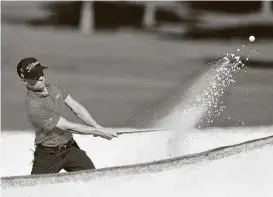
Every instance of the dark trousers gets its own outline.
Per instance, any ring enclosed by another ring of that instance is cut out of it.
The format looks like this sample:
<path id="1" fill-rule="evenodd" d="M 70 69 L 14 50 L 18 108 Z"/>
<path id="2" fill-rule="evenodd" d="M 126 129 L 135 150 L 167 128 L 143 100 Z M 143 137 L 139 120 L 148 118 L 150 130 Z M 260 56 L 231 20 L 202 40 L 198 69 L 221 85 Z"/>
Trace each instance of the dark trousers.
<path id="1" fill-rule="evenodd" d="M 47 148 L 37 146 L 35 151 L 34 154 L 34 159 L 31 174 L 38 174 L 57 173 L 61 171 L 63 169 L 68 172 L 84 170 L 92 169 L 96 169 L 93 163 L 89 157 L 87 155 L 85 151 L 81 150 L 75 141 L 71 144 L 71 146 L 70 147 L 63 149 L 57 149 Z"/>

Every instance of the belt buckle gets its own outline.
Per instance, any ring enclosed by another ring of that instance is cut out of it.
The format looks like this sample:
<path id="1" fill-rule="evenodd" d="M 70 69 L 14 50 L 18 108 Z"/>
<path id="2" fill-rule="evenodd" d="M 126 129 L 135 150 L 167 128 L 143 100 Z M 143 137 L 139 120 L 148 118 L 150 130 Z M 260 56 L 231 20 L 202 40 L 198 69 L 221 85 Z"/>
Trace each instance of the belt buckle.
<path id="1" fill-rule="evenodd" d="M 59 146 L 58 149 L 59 150 L 63 149 L 62 148 L 66 149 L 67 147 L 67 145 L 66 144 Z"/>

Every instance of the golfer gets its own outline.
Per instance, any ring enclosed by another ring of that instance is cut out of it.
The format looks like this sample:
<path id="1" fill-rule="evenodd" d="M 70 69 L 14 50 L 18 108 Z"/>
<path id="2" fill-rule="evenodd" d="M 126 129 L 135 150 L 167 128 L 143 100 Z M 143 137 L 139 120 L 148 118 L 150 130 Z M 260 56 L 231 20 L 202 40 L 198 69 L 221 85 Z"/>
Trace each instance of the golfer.
<path id="1" fill-rule="evenodd" d="M 17 72 L 23 82 L 26 86 L 27 92 L 25 99 L 25 107 L 27 118 L 31 125 L 35 131 L 35 147 L 33 164 L 31 174 L 36 174 L 57 173 L 63 169 L 68 172 L 91 169 L 95 169 L 95 166 L 84 150 L 81 150 L 73 138 L 73 133 L 77 134 L 98 136 L 110 140 L 115 137 L 118 137 L 117 133 L 111 128 L 104 128 L 99 125 L 82 105 L 72 98 L 64 87 L 59 82 L 44 76 L 43 70 L 47 68 L 39 63 L 37 59 L 30 57 L 28 57 L 21 60 L 17 66 Z M 60 113 L 60 109 L 62 105 L 68 106 L 78 117 L 84 121 L 87 125 L 69 122 Z"/>

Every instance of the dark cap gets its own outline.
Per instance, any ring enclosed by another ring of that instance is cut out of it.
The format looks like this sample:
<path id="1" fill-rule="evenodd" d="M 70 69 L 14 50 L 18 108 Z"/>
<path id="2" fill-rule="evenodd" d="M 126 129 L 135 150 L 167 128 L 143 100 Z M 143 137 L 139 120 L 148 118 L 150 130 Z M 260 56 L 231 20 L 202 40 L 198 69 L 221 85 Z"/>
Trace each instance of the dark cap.
<path id="1" fill-rule="evenodd" d="M 38 60 L 32 57 L 28 57 L 23 59 L 18 63 L 17 68 L 17 72 L 20 77 L 25 79 L 28 78 L 33 78 L 39 75 L 44 69 L 48 68 L 49 67 L 42 66 L 38 61 Z"/>

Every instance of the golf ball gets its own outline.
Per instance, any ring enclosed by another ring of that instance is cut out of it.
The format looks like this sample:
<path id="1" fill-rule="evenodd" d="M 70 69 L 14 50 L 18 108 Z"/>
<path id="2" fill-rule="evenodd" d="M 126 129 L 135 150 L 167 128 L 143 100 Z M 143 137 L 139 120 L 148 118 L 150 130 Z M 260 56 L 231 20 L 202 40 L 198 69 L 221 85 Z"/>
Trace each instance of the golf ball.
<path id="1" fill-rule="evenodd" d="M 255 37 L 254 36 L 250 36 L 249 39 L 250 42 L 254 42 L 255 41 Z"/>

